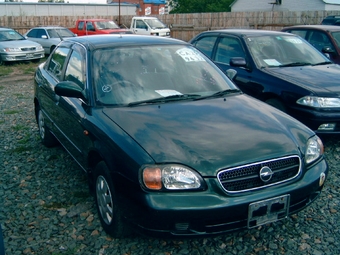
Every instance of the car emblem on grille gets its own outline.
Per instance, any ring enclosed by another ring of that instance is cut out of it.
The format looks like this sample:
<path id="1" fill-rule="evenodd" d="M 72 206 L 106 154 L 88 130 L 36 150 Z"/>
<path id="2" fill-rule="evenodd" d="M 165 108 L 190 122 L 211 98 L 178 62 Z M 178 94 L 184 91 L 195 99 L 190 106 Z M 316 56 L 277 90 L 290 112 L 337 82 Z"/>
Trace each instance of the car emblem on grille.
<path id="1" fill-rule="evenodd" d="M 265 166 L 263 167 L 262 167 L 259 173 L 260 178 L 263 182 L 267 182 L 270 181 L 273 175 L 273 173 L 271 169 L 269 167 Z"/>

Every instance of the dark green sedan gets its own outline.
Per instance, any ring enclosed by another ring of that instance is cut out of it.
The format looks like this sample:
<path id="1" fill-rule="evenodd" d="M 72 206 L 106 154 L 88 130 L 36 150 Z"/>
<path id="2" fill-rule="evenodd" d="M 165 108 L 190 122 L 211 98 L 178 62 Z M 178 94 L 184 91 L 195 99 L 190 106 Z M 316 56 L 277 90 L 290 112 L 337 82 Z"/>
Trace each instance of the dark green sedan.
<path id="1" fill-rule="evenodd" d="M 149 234 L 181 236 L 210 235 L 246 228 L 251 228 L 284 219 L 308 206 L 320 194 L 328 173 L 328 167 L 323 154 L 323 144 L 313 131 L 291 117 L 269 105 L 243 94 L 215 64 L 188 43 L 174 39 L 149 36 L 125 35 L 105 35 L 101 36 L 77 37 L 62 41 L 45 62 L 39 66 L 35 74 L 35 86 L 34 107 L 42 143 L 49 147 L 59 143 L 67 150 L 88 176 L 90 188 L 95 197 L 99 218 L 106 232 L 115 237 L 125 236 L 132 230 L 140 230 Z"/>

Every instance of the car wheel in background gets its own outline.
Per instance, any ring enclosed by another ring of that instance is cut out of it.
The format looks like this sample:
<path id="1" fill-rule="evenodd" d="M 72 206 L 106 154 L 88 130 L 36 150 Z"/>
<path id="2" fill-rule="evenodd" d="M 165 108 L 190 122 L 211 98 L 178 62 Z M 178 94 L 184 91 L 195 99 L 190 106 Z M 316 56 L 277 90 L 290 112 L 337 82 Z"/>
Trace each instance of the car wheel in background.
<path id="1" fill-rule="evenodd" d="M 52 53 L 56 46 L 54 45 L 52 45 L 50 49 L 50 55 Z"/>
<path id="2" fill-rule="evenodd" d="M 272 98 L 265 101 L 265 102 L 270 105 L 284 112 L 286 112 L 286 108 L 281 101 L 277 99 Z"/>
<path id="3" fill-rule="evenodd" d="M 113 182 L 107 166 L 102 160 L 96 166 L 94 175 L 95 177 L 95 197 L 97 208 L 101 223 L 105 231 L 110 235 L 117 238 L 125 236 L 129 233 L 128 229 L 125 225 L 123 221 L 123 216 L 118 205 L 117 196 L 115 192 Z"/>
<path id="4" fill-rule="evenodd" d="M 56 138 L 53 136 L 49 129 L 46 125 L 45 120 L 43 113 L 40 108 L 37 111 L 37 119 L 39 131 L 39 134 L 42 142 L 45 146 L 50 147 L 54 146 L 57 142 Z"/>

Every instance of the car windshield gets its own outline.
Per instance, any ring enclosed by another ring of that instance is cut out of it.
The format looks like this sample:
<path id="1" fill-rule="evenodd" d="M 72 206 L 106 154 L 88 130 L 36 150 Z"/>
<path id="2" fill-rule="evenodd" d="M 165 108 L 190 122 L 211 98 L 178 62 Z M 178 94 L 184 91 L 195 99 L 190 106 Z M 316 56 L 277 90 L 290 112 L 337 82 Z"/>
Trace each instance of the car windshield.
<path id="1" fill-rule="evenodd" d="M 61 28 L 58 28 L 54 29 L 47 29 L 48 35 L 49 33 L 50 38 L 70 37 L 74 37 L 75 36 L 70 30 Z"/>
<path id="2" fill-rule="evenodd" d="M 118 29 L 119 27 L 115 22 L 111 21 L 96 21 L 98 22 L 94 22 L 96 26 L 99 30 L 110 29 Z"/>
<path id="3" fill-rule="evenodd" d="M 176 100 L 192 100 L 208 98 L 214 95 L 218 96 L 222 96 L 221 91 L 233 93 L 239 91 L 235 85 L 213 63 L 197 50 L 191 46 L 175 45 L 163 45 L 157 46 L 142 46 L 107 49 L 99 49 L 94 52 L 93 59 L 93 66 L 94 86 L 97 103 L 107 105 L 123 105 L 143 103 L 151 103 L 168 102 Z"/>
<path id="4" fill-rule="evenodd" d="M 25 39 L 22 35 L 17 32 L 13 30 L 10 30 L 6 31 L 0 31 L 0 41 L 8 41 L 21 40 L 25 40 Z"/>
<path id="5" fill-rule="evenodd" d="M 301 38 L 296 36 L 290 35 L 267 35 L 263 36 L 259 36 L 247 37 L 246 42 L 255 62 L 259 68 L 272 67 L 276 67 L 310 65 L 316 65 L 322 63 L 328 62 L 329 59 Z"/>
<path id="6" fill-rule="evenodd" d="M 335 41 L 338 47 L 340 48 L 340 31 L 336 31 L 338 32 L 333 32 L 331 33 L 333 38 L 334 38 Z"/>
<path id="7" fill-rule="evenodd" d="M 160 28 L 158 29 L 166 28 L 167 26 L 157 19 L 146 19 L 144 20 L 151 28 L 155 29 L 153 28 Z"/>

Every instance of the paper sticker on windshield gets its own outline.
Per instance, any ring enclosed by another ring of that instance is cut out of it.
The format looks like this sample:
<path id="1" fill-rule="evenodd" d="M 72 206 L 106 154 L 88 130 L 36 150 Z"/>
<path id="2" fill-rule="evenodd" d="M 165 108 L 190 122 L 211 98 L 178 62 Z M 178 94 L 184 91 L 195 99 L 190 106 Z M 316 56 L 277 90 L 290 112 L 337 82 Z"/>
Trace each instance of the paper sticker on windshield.
<path id="1" fill-rule="evenodd" d="M 264 59 L 263 61 L 269 66 L 279 66 L 282 64 L 280 62 L 275 59 Z"/>
<path id="2" fill-rule="evenodd" d="M 175 90 L 155 90 L 155 92 L 156 92 L 162 96 L 165 97 L 175 95 L 181 95 L 183 94 Z"/>
<path id="3" fill-rule="evenodd" d="M 301 39 L 297 38 L 285 38 L 286 41 L 291 43 L 294 44 L 302 44 L 303 43 Z"/>
<path id="4" fill-rule="evenodd" d="M 191 49 L 187 48 L 182 48 L 184 49 L 181 49 L 176 52 L 184 61 L 189 62 L 205 61 L 205 59 L 196 52 Z"/>

